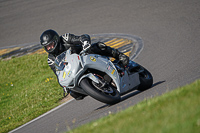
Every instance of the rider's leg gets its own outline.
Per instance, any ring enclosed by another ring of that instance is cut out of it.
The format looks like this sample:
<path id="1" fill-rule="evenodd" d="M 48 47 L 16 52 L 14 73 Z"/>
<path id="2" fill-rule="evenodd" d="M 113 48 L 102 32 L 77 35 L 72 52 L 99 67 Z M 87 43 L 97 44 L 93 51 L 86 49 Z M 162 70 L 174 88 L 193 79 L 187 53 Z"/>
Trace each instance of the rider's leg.
<path id="1" fill-rule="evenodd" d="M 93 44 L 90 50 L 91 53 L 94 53 L 107 56 L 112 57 L 113 57 L 118 60 L 122 62 L 124 66 L 128 65 L 129 61 L 129 57 L 119 51 L 118 50 L 105 45 L 103 42 L 100 42 Z"/>

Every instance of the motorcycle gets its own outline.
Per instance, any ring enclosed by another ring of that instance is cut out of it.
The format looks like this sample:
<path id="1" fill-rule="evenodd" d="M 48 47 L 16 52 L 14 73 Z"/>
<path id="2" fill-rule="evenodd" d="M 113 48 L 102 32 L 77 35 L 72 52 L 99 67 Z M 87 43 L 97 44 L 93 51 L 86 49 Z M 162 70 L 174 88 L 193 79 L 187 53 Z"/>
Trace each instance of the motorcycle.
<path id="1" fill-rule="evenodd" d="M 119 60 L 111 61 L 108 57 L 96 54 L 88 54 L 87 51 L 88 48 L 83 50 L 78 54 L 72 53 L 70 49 L 62 53 L 56 57 L 55 63 L 56 69 L 56 73 L 58 78 L 58 82 L 64 87 L 65 92 L 73 91 L 86 96 L 90 96 L 99 101 L 108 104 L 114 104 L 120 102 L 121 96 L 133 90 L 143 91 L 151 87 L 153 82 L 153 78 L 150 72 L 146 69 L 140 65 L 130 60 L 128 65 L 125 68 Z"/>

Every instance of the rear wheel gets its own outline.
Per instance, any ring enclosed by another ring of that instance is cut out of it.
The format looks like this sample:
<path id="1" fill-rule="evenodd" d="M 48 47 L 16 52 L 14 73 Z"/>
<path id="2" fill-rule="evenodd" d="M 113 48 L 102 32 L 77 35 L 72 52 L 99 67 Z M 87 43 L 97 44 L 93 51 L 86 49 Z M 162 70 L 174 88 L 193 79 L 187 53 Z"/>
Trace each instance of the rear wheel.
<path id="1" fill-rule="evenodd" d="M 143 91 L 148 89 L 152 86 L 153 82 L 153 78 L 151 74 L 147 69 L 143 68 L 145 70 L 143 72 L 139 73 L 140 84 L 138 88 L 139 91 Z"/>
<path id="2" fill-rule="evenodd" d="M 86 93 L 95 99 L 101 102 L 109 104 L 114 104 L 120 102 L 121 98 L 120 99 L 120 95 L 118 91 L 115 87 L 110 84 L 107 83 L 102 80 L 101 81 L 100 83 L 97 83 L 88 78 L 84 78 L 80 83 L 81 87 L 82 88 L 84 89 Z"/>

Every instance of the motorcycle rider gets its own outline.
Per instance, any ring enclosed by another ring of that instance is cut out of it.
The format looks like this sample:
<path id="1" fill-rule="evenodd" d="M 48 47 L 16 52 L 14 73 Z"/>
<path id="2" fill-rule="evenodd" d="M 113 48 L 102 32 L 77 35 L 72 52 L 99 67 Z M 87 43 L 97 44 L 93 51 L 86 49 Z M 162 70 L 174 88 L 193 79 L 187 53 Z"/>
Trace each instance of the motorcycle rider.
<path id="1" fill-rule="evenodd" d="M 55 74 L 57 77 L 56 72 L 56 70 L 54 62 L 57 56 L 68 49 L 71 48 L 71 52 L 74 53 L 80 53 L 81 50 L 86 48 L 89 47 L 88 53 L 95 54 L 105 55 L 106 56 L 113 57 L 118 60 L 121 61 L 124 66 L 128 65 L 129 59 L 129 57 L 120 52 L 116 49 L 107 46 L 102 42 L 95 43 L 91 45 L 91 40 L 89 35 L 88 34 L 84 34 L 80 36 L 74 35 L 75 34 L 66 33 L 63 35 L 59 36 L 57 32 L 51 29 L 44 31 L 40 37 L 40 42 L 41 44 L 44 48 L 47 53 L 48 51 L 48 64 Z M 85 96 L 81 94 L 71 91 L 70 90 L 70 95 L 76 99 L 77 100 L 83 99 Z"/>

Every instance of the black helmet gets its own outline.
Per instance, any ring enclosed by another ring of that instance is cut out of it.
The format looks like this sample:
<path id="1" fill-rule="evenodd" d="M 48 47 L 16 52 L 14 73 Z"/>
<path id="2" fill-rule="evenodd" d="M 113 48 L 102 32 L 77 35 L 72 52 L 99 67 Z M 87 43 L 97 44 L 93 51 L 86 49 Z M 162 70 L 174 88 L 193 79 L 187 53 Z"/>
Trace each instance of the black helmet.
<path id="1" fill-rule="evenodd" d="M 59 48 L 57 47 L 59 47 L 59 43 L 60 41 L 58 33 L 55 31 L 50 29 L 45 31 L 44 31 L 40 37 L 40 42 L 41 44 L 45 49 L 48 53 L 52 53 L 52 54 L 56 53 Z"/>

